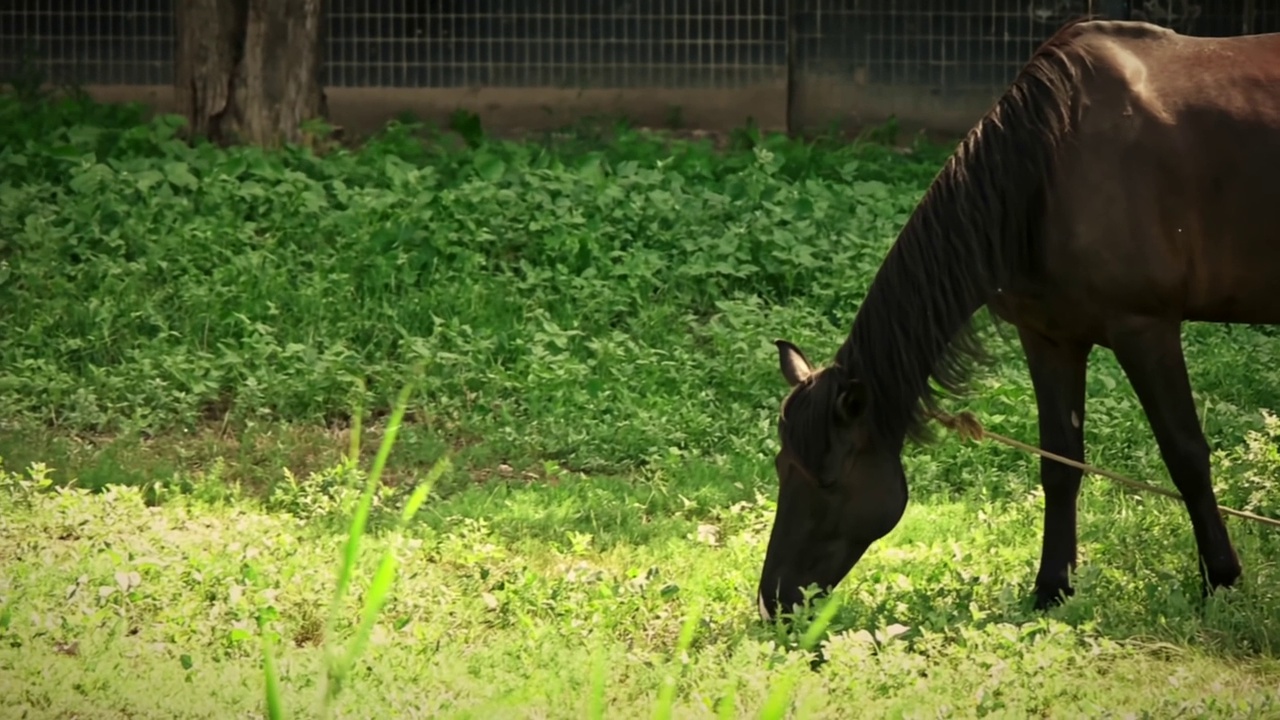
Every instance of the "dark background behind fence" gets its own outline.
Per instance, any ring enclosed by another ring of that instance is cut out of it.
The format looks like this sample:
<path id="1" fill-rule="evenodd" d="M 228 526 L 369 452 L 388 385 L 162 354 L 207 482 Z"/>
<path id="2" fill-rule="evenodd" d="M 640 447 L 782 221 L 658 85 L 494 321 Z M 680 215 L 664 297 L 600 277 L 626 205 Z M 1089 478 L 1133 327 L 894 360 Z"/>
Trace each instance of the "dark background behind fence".
<path id="1" fill-rule="evenodd" d="M 964 91 L 999 92 L 1033 50 L 1065 20 L 1089 11 L 1145 19 L 1196 35 L 1227 35 L 1280 30 L 1280 2 L 1267 0 L 781 0 L 333 0 L 327 4 L 326 60 L 322 82 L 328 87 L 455 88 L 734 88 L 769 82 L 801 85 L 824 77 L 859 85 L 923 87 L 936 94 Z M 48 82 L 90 85 L 170 85 L 174 39 L 171 0 L 9 0 L 0 10 L 0 73 L 11 77 L 29 60 Z"/>

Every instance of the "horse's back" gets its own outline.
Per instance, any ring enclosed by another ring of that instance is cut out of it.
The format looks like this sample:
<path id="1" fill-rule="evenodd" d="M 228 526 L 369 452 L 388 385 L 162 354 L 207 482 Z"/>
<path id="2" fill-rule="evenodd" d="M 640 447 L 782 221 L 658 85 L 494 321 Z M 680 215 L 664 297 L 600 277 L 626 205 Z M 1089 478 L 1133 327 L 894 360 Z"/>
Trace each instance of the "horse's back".
<path id="1" fill-rule="evenodd" d="M 1091 267 L 1083 281 L 1099 298 L 1143 313 L 1175 308 L 1189 319 L 1280 323 L 1280 294 L 1271 289 L 1280 277 L 1280 99 L 1280 34 L 1211 38 L 1189 37 L 1146 23 L 1092 22 L 1075 27 L 1070 42 L 1078 72 L 1075 136 L 1059 156 L 1054 198 L 1046 224 L 1053 260 L 1073 268 Z"/>
<path id="2" fill-rule="evenodd" d="M 1260 123 L 1273 130 L 1280 122 L 1280 33 L 1225 37 L 1201 37 L 1182 35 L 1152 24 L 1113 21 L 1083 23 L 1073 40 L 1086 79 L 1081 82 L 1082 95 L 1098 101 L 1098 110 L 1104 113 L 1129 103 L 1150 113 L 1152 118 L 1181 126 L 1204 120 Z M 1086 113 L 1082 130 L 1091 127 Z"/>

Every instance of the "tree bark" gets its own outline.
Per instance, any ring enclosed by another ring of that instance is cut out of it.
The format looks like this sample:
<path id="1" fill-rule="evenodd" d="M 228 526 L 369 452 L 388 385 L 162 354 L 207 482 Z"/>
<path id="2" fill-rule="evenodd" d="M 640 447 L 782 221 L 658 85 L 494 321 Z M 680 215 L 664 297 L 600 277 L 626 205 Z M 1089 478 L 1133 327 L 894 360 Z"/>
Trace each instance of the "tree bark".
<path id="1" fill-rule="evenodd" d="M 177 41 L 175 64 L 175 95 L 179 110 L 188 120 L 191 133 L 221 144 L 244 142 L 268 147 L 303 141 L 302 125 L 308 120 L 328 116 L 325 98 L 319 79 L 323 33 L 323 0 L 184 0 L 174 4 Z"/>

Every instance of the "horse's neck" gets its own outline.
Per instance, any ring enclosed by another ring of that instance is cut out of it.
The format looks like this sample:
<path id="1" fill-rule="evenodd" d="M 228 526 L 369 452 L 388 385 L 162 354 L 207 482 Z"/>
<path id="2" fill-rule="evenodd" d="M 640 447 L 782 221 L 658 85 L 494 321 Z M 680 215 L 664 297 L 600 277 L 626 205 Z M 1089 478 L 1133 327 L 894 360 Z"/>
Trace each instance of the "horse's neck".
<path id="1" fill-rule="evenodd" d="M 889 437 L 916 434 L 922 419 L 921 404 L 932 405 L 931 378 L 947 391 L 959 391 L 968 374 L 968 362 L 981 357 L 981 349 L 971 334 L 970 320 L 993 293 L 990 268 L 979 254 L 965 248 L 957 238 L 925 236 L 923 219 L 913 216 L 877 274 L 856 317 L 848 337 L 837 354 L 837 362 L 860 381 L 870 396 L 874 424 Z M 941 223 L 929 223 L 935 227 L 946 227 Z"/>

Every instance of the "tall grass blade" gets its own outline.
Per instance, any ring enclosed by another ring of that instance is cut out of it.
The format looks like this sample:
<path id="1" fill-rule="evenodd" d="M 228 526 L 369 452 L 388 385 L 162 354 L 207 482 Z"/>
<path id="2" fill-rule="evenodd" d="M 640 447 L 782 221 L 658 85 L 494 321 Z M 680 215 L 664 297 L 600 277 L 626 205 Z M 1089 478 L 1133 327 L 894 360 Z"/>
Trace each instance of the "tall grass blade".
<path id="1" fill-rule="evenodd" d="M 403 509 L 389 545 L 382 555 L 378 569 L 368 591 L 357 631 L 345 655 L 337 665 L 337 676 L 344 678 L 366 646 L 377 618 L 390 595 L 398 563 L 394 553 L 396 544 L 405 527 L 414 517 L 440 476 L 452 465 L 447 457 L 437 460 L 423 482 L 417 486 Z"/>
<path id="2" fill-rule="evenodd" d="M 259 613 L 257 620 L 261 640 L 263 669 L 265 680 L 266 706 L 266 713 L 268 720 L 282 720 L 286 717 L 283 706 L 277 669 L 275 663 L 273 642 L 267 629 L 263 613 Z"/>
<path id="3" fill-rule="evenodd" d="M 704 601 L 700 598 L 695 600 L 682 626 L 672 662 L 678 669 L 666 677 L 660 690 L 656 707 L 653 716 L 654 720 L 670 720 L 674 703 L 677 681 L 677 675 L 682 673 L 684 656 L 691 645 L 697 625 L 702 616 Z"/>
<path id="4" fill-rule="evenodd" d="M 324 630 L 326 666 L 324 690 L 322 698 L 322 717 L 330 717 L 332 702 L 341 688 L 343 660 L 335 654 L 332 638 L 338 615 L 351 580 L 352 573 L 358 558 L 360 542 L 363 536 L 371 509 L 373 498 L 387 460 L 400 428 L 414 386 L 411 382 L 403 387 L 398 396 L 384 436 L 354 513 L 346 542 L 343 549 L 335 588 Z"/>
<path id="5" fill-rule="evenodd" d="M 606 703 L 605 698 L 606 674 L 605 653 L 603 648 L 598 648 L 593 660 L 591 684 L 591 691 L 589 701 L 588 716 L 589 720 L 602 720 L 605 716 Z"/>

